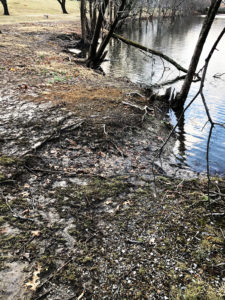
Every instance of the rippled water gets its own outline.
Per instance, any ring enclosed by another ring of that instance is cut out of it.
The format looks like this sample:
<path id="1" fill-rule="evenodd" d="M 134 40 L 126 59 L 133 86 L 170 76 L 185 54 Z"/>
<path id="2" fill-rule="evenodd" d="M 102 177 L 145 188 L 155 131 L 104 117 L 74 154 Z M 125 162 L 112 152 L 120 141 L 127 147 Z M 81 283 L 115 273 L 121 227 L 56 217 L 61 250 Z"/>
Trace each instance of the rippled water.
<path id="1" fill-rule="evenodd" d="M 145 21 L 141 23 L 136 22 L 126 26 L 121 34 L 148 47 L 161 51 L 174 59 L 187 69 L 201 28 L 203 17 L 181 18 L 171 25 L 169 20 L 160 21 L 156 19 L 152 22 Z M 109 61 L 102 66 L 106 73 L 113 73 L 115 77 L 126 76 L 132 81 L 138 83 L 144 83 L 148 85 L 160 83 L 178 76 L 179 72 L 172 66 L 158 58 L 147 55 L 139 50 L 112 39 L 110 46 L 108 55 Z M 183 127 L 182 124 L 178 130 L 179 138 L 174 149 L 177 161 L 187 165 L 197 172 L 204 172 L 206 169 L 206 149 L 209 127 L 206 123 L 207 117 L 200 99 L 197 99 L 185 115 Z M 225 73 L 225 35 L 218 45 L 217 50 L 211 60 L 209 67 L 206 81 L 204 91 L 206 98 L 212 117 L 215 122 L 225 123 L 225 74 L 218 78 L 212 77 L 216 74 L 221 73 Z M 225 129 L 221 127 L 216 127 L 213 134 L 210 146 L 210 164 L 212 173 L 216 173 L 225 174 Z M 216 39 L 219 34 L 225 25 L 225 15 L 219 15 L 215 20 L 209 36 L 205 45 L 199 67 L 203 66 L 204 60 Z M 189 102 L 199 89 L 199 82 L 192 85 L 188 100 Z M 176 120 L 175 116 L 171 113 L 172 122 L 175 124 Z M 179 90 L 181 83 L 175 85 L 176 90 Z"/>

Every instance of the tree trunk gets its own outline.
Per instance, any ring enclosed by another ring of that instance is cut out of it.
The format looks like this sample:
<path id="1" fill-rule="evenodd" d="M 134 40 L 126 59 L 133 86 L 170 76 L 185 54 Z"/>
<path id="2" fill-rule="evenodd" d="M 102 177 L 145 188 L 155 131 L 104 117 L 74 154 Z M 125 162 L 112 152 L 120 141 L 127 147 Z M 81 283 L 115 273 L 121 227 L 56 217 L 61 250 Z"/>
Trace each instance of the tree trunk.
<path id="1" fill-rule="evenodd" d="M 142 6 L 139 11 L 139 22 L 141 22 L 142 18 Z"/>
<path id="2" fill-rule="evenodd" d="M 66 9 L 66 0 L 56 0 L 60 3 L 62 11 L 64 14 L 68 14 L 68 13 Z"/>
<path id="3" fill-rule="evenodd" d="M 92 37 L 94 34 L 96 23 L 97 17 L 97 13 L 96 2 L 93 9 L 92 17 L 91 26 L 91 31 Z"/>
<path id="4" fill-rule="evenodd" d="M 92 24 L 93 14 L 93 9 L 92 0 L 89 0 L 89 10 L 90 24 Z"/>
<path id="5" fill-rule="evenodd" d="M 112 36 L 117 25 L 119 20 L 120 20 L 122 14 L 125 6 L 126 4 L 126 0 L 122 0 L 121 4 L 118 11 L 117 15 L 107 34 L 103 40 L 94 58 L 93 63 L 94 68 L 99 66 L 102 62 L 104 59 L 106 55 L 106 53 L 104 53 L 105 49 L 108 44 L 110 39 Z"/>
<path id="6" fill-rule="evenodd" d="M 113 21 L 113 2 L 114 1 L 110 0 L 109 7 L 109 21 L 111 25 Z"/>
<path id="7" fill-rule="evenodd" d="M 180 93 L 178 93 L 177 97 L 172 101 L 171 105 L 174 110 L 181 110 L 183 107 L 190 89 L 196 70 L 204 45 L 211 27 L 222 0 L 212 0 L 212 1 L 205 20 L 203 24 L 195 50 L 193 55 L 191 61 L 189 68 L 182 87 Z"/>
<path id="8" fill-rule="evenodd" d="M 104 21 L 104 16 L 106 9 L 108 5 L 109 0 L 104 0 L 102 4 L 99 9 L 99 12 L 97 22 L 95 28 L 94 33 L 89 51 L 89 54 L 87 62 L 87 66 L 92 67 L 92 62 L 94 59 L 96 55 L 97 48 L 101 30 L 103 21 Z"/>
<path id="9" fill-rule="evenodd" d="M 87 39 L 86 22 L 86 0 L 81 0 L 80 5 L 80 9 L 81 25 L 81 29 L 82 39 L 85 44 Z"/>
<path id="10" fill-rule="evenodd" d="M 3 6 L 4 10 L 4 15 L 10 15 L 9 12 L 7 2 L 7 0 L 0 0 Z"/>
<path id="11" fill-rule="evenodd" d="M 160 19 L 161 15 L 161 3 L 159 1 L 158 8 L 158 16 Z"/>

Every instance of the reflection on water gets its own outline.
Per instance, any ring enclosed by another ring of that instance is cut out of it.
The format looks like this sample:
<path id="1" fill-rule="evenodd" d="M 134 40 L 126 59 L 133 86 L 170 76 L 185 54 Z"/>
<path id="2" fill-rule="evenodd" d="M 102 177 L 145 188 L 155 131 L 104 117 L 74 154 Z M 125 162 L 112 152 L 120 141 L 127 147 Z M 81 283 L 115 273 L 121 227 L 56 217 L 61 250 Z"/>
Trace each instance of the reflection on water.
<path id="1" fill-rule="evenodd" d="M 204 19 L 200 17 L 188 18 L 181 18 L 172 23 L 168 19 L 161 22 L 155 19 L 153 22 L 145 21 L 141 23 L 135 22 L 128 25 L 123 30 L 122 34 L 126 37 L 142 44 L 148 47 L 161 51 L 174 59 L 187 69 Z M 126 76 L 132 81 L 138 83 L 144 83 L 149 85 L 165 81 L 181 75 L 174 67 L 157 57 L 154 57 L 130 46 L 128 46 L 116 40 L 111 40 L 108 54 L 109 62 L 104 63 L 103 67 L 106 73 L 112 73 L 116 76 L 121 77 Z M 209 124 L 205 125 L 207 119 L 201 99 L 197 99 L 191 107 L 186 113 L 179 126 L 179 137 L 174 149 L 178 162 L 188 165 L 196 171 L 201 172 L 206 170 L 206 148 L 209 128 Z M 218 78 L 214 77 L 215 74 L 221 74 L 225 73 L 225 37 L 223 37 L 218 46 L 216 52 L 212 58 L 209 66 L 204 91 L 211 115 L 215 122 L 225 123 L 225 74 Z M 216 127 L 213 133 L 210 148 L 210 156 L 211 172 L 216 173 L 225 174 L 225 130 L 221 127 Z M 217 37 L 225 25 L 225 16 L 220 15 L 214 22 L 212 29 L 205 45 L 199 67 L 203 66 L 204 60 Z M 188 101 L 197 93 L 199 87 L 199 83 L 194 83 L 190 92 Z M 176 123 L 176 116 L 171 113 L 172 122 Z M 181 83 L 175 85 L 176 90 L 179 90 Z"/>

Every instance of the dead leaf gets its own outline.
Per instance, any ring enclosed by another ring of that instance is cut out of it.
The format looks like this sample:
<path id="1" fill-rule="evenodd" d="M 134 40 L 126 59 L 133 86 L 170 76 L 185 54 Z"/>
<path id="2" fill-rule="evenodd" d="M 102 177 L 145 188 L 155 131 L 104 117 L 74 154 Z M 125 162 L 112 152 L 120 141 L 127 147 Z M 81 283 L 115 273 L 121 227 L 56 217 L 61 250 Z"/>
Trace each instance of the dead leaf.
<path id="1" fill-rule="evenodd" d="M 158 141 L 164 142 L 162 141 L 164 141 L 162 137 L 158 136 L 157 137 Z"/>
<path id="2" fill-rule="evenodd" d="M 150 243 L 153 244 L 155 243 L 155 238 L 153 237 L 150 238 Z"/>
<path id="3" fill-rule="evenodd" d="M 36 291 L 37 288 L 40 283 L 40 279 L 38 275 L 40 274 L 41 270 L 41 266 L 39 265 L 38 264 L 37 269 L 38 270 L 34 271 L 32 280 L 26 283 L 25 282 L 25 286 L 29 288 L 30 290 L 35 291 Z"/>
<path id="4" fill-rule="evenodd" d="M 29 196 L 29 192 L 27 192 L 25 191 L 20 194 L 24 197 L 28 197 Z"/>
<path id="5" fill-rule="evenodd" d="M 33 237 L 37 237 L 40 236 L 41 232 L 38 230 L 36 231 L 31 231 Z"/>
<path id="6" fill-rule="evenodd" d="M 1 234 L 7 233 L 6 232 L 6 228 L 1 228 L 0 233 Z"/>

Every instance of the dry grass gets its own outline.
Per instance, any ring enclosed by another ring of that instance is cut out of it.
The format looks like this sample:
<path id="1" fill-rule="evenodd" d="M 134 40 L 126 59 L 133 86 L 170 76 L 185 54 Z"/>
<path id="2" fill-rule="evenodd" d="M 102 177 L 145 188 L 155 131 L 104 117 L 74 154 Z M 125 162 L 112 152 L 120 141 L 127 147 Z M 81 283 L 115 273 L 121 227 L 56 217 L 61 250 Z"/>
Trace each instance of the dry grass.
<path id="1" fill-rule="evenodd" d="M 0 24 L 5 24 L 23 22 L 45 21 L 62 20 L 66 20 L 70 21 L 79 19 L 79 8 L 80 2 L 78 1 L 67 0 L 66 7 L 69 14 L 67 15 L 62 13 L 61 8 L 57 0 L 31 0 L 27 1 L 13 0 L 8 0 L 8 5 L 10 13 L 10 16 L 3 16 L 3 9 L 1 4 L 0 7 Z M 45 16 L 48 15 L 48 18 Z"/>

